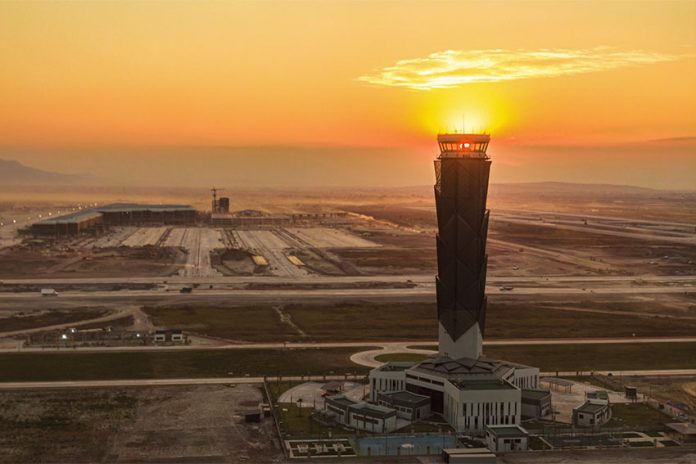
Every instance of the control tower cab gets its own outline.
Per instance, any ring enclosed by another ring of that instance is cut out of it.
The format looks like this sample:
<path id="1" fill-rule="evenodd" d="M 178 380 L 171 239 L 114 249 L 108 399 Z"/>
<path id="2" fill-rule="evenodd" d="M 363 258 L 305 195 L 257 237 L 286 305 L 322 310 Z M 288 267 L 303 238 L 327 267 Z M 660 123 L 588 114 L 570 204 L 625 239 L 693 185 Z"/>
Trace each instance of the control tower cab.
<path id="1" fill-rule="evenodd" d="M 438 143 L 440 150 L 440 158 L 482 158 L 487 159 L 486 151 L 490 140 L 490 134 L 440 134 L 438 137 Z"/>

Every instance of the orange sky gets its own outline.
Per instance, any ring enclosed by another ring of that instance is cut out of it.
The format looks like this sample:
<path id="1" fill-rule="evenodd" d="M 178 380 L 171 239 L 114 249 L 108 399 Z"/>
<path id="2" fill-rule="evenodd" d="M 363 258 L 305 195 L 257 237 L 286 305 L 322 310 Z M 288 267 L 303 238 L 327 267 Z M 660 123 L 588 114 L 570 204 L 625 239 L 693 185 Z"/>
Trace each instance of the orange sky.
<path id="1" fill-rule="evenodd" d="M 696 1 L 641 2 L 575 1 L 538 3 L 515 1 L 504 2 L 193 2 L 1 2 L 0 14 L 0 147 L 28 149 L 165 146 L 400 146 L 433 148 L 432 134 L 451 128 L 488 129 L 499 144 L 608 145 L 696 135 Z M 11 157 L 5 148 L 0 157 Z"/>

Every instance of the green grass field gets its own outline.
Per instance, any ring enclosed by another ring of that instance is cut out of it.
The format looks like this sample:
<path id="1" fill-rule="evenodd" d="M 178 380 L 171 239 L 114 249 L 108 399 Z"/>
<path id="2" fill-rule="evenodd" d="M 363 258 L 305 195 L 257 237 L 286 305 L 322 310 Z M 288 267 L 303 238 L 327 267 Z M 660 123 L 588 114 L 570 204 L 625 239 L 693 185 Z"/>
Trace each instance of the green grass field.
<path id="1" fill-rule="evenodd" d="M 684 343 L 651 343 L 572 345 L 521 345 L 484 347 L 484 354 L 491 358 L 507 360 L 535 366 L 546 372 L 561 371 L 622 370 L 655 369 L 677 369 L 696 368 L 696 342 Z M 425 356 L 411 353 L 395 353 L 397 354 L 381 355 L 377 359 L 383 362 L 393 361 L 414 362 L 425 358 Z M 415 348 L 436 350 L 436 346 L 419 346 Z"/>
<path id="2" fill-rule="evenodd" d="M 203 350 L 147 352 L 79 353 L 72 352 L 54 353 L 22 353 L 0 354 L 0 370 L 2 381 L 47 381 L 72 380 L 183 378 L 261 376 L 338 374 L 367 372 L 368 368 L 355 365 L 348 359 L 356 348 L 329 348 L 324 349 L 274 350 Z"/>
<path id="3" fill-rule="evenodd" d="M 331 306 L 311 305 L 287 305 L 285 310 L 296 324 L 312 338 L 319 340 L 389 340 L 435 339 L 436 335 L 436 315 L 434 306 L 426 303 L 398 304 L 379 304 L 363 302 L 339 303 Z"/>
<path id="4" fill-rule="evenodd" d="M 235 307 L 230 305 L 218 306 L 201 306 L 146 307 L 145 311 L 150 315 L 155 325 L 180 328 L 195 333 L 236 340 L 257 341 L 314 340 L 351 341 L 402 340 L 433 340 L 437 338 L 436 309 L 433 303 L 382 304 L 365 302 L 331 304 L 287 304 L 283 309 L 308 337 L 303 337 L 290 325 L 281 321 L 276 311 L 269 305 Z M 660 317 L 644 317 L 625 315 L 577 313 L 536 305 L 527 306 L 491 302 L 487 315 L 486 339 L 534 338 L 615 337 L 646 336 L 687 336 L 696 333 L 696 320 L 682 320 Z"/>
<path id="5" fill-rule="evenodd" d="M 488 356 L 495 358 L 508 360 L 539 367 L 543 371 L 581 371 L 604 370 L 663 369 L 696 368 L 696 343 L 639 343 L 635 344 L 561 345 L 547 346 L 541 345 L 519 346 L 497 346 L 484 348 L 484 353 Z"/>
<path id="6" fill-rule="evenodd" d="M 220 307 L 210 306 L 198 307 L 186 306 L 164 307 L 146 307 L 142 308 L 148 315 L 156 326 L 176 328 L 203 335 L 232 339 L 260 341 L 281 341 L 299 338 L 298 332 L 288 324 L 281 323 L 280 318 L 272 306 L 230 307 Z"/>
<path id="7" fill-rule="evenodd" d="M 653 408 L 646 404 L 638 403 L 633 404 L 612 404 L 612 419 L 604 427 L 624 427 L 628 428 L 633 427 L 663 427 L 665 422 L 669 422 L 671 420 L 669 416 Z"/>
<path id="8" fill-rule="evenodd" d="M 421 354 L 413 353 L 392 353 L 376 356 L 375 359 L 380 362 L 417 362 L 421 361 L 427 357 L 427 356 Z"/>
<path id="9" fill-rule="evenodd" d="M 275 349 L 231 350 L 197 350 L 97 353 L 58 352 L 54 353 L 0 353 L 0 369 L 3 381 L 33 381 L 127 379 L 245 376 L 311 375 L 357 373 L 365 373 L 370 369 L 353 364 L 349 358 L 352 353 L 375 348 L 333 348 L 286 350 Z M 575 371 L 696 368 L 696 343 L 655 343 L 651 344 L 622 344 L 488 347 L 485 351 L 486 356 L 537 366 L 543 371 Z M 401 354 L 381 356 L 381 361 L 400 360 L 418 361 L 418 355 L 409 354 L 407 359 Z"/>
<path id="10" fill-rule="evenodd" d="M 52 310 L 44 312 L 30 313 L 23 315 L 14 315 L 10 317 L 0 319 L 0 332 L 7 332 L 34 328 L 60 324 L 77 323 L 80 321 L 90 319 L 101 317 L 109 313 L 108 309 L 100 308 L 92 308 L 87 307 L 67 310 Z"/>

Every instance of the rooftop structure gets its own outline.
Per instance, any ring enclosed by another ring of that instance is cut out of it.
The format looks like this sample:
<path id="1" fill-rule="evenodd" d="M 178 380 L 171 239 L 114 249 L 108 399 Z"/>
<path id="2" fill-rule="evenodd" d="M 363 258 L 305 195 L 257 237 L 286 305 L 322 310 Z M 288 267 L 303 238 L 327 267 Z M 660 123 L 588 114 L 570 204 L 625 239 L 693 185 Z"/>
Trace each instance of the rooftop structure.
<path id="1" fill-rule="evenodd" d="M 488 426 L 487 429 L 490 433 L 498 437 L 524 437 L 528 436 L 528 432 L 520 426 L 516 425 L 503 425 L 499 426 Z"/>
<path id="2" fill-rule="evenodd" d="M 388 407 L 362 402 L 360 403 L 356 403 L 350 406 L 349 409 L 352 413 L 360 412 L 359 413 L 367 416 L 374 417 L 384 418 L 391 417 L 396 415 L 396 411 L 393 409 Z"/>
<path id="3" fill-rule="evenodd" d="M 129 213 L 138 212 L 143 212 L 147 211 L 152 212 L 175 212 L 180 211 L 191 212 L 195 212 L 195 209 L 191 205 L 175 204 L 148 204 L 126 203 L 115 203 L 93 208 L 100 213 L 113 212 Z"/>
<path id="4" fill-rule="evenodd" d="M 329 404 L 335 405 L 344 408 L 346 408 L 355 404 L 357 402 L 349 398 L 344 395 L 333 395 L 325 398 L 325 401 Z"/>
<path id="5" fill-rule="evenodd" d="M 403 371 L 410 368 L 414 366 L 414 363 L 410 362 L 390 362 L 384 364 L 376 369 L 383 371 L 392 371 L 390 372 L 399 371 Z"/>
<path id="6" fill-rule="evenodd" d="M 669 423 L 665 424 L 669 430 L 668 435 L 683 444 L 690 443 L 696 443 L 696 424 L 691 422 L 677 422 L 673 423 Z"/>
<path id="7" fill-rule="evenodd" d="M 455 360 L 446 356 L 440 356 L 431 358 L 425 360 L 413 368 L 416 370 L 431 371 L 449 375 L 467 374 L 470 375 L 483 375 L 488 374 L 496 377 L 501 377 L 515 366 L 520 366 L 522 365 L 498 361 L 483 357 L 475 358 L 460 358 Z"/>
<path id="8" fill-rule="evenodd" d="M 587 426 L 596 427 L 604 424 L 611 419 L 611 408 L 607 400 L 587 399 L 585 403 L 578 407 L 573 409 L 572 420 L 573 424 L 577 426 Z"/>
<path id="9" fill-rule="evenodd" d="M 486 443 L 491 451 L 498 453 L 512 452 L 526 450 L 528 446 L 528 432 L 523 428 L 518 425 L 490 425 L 486 427 Z"/>
<path id="10" fill-rule="evenodd" d="M 522 391 L 522 398 L 523 402 L 526 400 L 534 401 L 546 398 L 550 395 L 549 391 L 545 390 L 530 389 L 526 389 Z"/>
<path id="11" fill-rule="evenodd" d="M 397 391 L 399 392 L 384 394 L 384 397 L 387 397 L 394 402 L 400 404 L 420 404 L 425 401 L 429 401 L 428 397 L 422 395 L 418 395 L 407 391 Z"/>
<path id="12" fill-rule="evenodd" d="M 440 134 L 438 137 L 438 143 L 441 153 L 440 157 L 457 157 L 480 158 L 487 159 L 486 151 L 490 140 L 490 135 L 486 134 Z"/>
<path id="13" fill-rule="evenodd" d="M 63 224 L 76 223 L 102 217 L 101 216 L 101 213 L 92 209 L 84 209 L 67 214 L 59 216 L 51 217 L 44 219 L 35 224 L 42 224 L 46 225 L 55 224 Z"/>

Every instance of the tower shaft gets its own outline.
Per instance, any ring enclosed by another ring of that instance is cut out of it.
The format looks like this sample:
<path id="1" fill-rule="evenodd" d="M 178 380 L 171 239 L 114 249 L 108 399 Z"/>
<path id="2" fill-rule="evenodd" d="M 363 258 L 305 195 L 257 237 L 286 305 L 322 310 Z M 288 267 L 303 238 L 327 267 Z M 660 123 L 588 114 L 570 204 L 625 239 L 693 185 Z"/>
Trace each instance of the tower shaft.
<path id="1" fill-rule="evenodd" d="M 485 290 L 487 261 L 486 246 L 489 214 L 486 205 L 491 162 L 485 153 L 489 139 L 489 135 L 465 134 L 439 135 L 441 154 L 435 162 L 436 179 L 435 194 L 438 227 L 437 244 L 438 272 L 436 284 L 439 331 L 439 354 L 455 359 L 464 357 L 476 359 L 480 356 L 485 324 L 486 302 Z"/>

